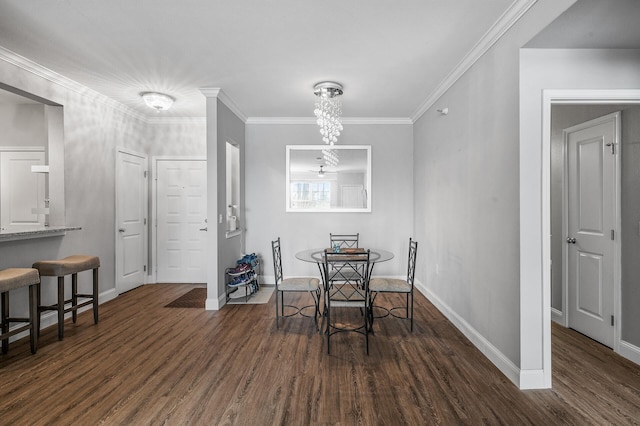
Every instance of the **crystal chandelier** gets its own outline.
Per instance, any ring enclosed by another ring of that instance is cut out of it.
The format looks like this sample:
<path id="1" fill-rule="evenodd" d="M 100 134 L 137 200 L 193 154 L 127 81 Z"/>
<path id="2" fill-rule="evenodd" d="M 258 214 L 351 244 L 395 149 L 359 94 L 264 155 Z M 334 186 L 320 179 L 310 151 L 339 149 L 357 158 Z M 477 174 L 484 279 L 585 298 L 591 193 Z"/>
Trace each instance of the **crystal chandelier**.
<path id="1" fill-rule="evenodd" d="M 317 118 L 317 123 L 320 128 L 320 133 L 325 144 L 332 146 L 337 143 L 337 139 L 343 129 L 342 122 L 342 110 L 341 103 L 338 97 L 343 94 L 343 87 L 339 83 L 331 82 L 320 82 L 314 86 L 314 94 L 317 96 L 314 113 Z M 323 149 L 323 154 L 326 164 L 330 166 L 336 166 L 338 162 L 337 152 L 331 148 Z"/>

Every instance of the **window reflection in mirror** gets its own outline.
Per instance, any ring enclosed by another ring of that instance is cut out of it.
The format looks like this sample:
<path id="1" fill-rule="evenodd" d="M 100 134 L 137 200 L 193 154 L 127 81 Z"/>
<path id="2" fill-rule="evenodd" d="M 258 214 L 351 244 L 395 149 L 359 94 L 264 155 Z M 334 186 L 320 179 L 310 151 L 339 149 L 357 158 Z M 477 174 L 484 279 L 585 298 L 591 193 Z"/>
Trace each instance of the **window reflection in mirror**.
<path id="1" fill-rule="evenodd" d="M 325 159 L 322 151 L 328 146 L 320 145 L 291 145 L 286 147 L 286 212 L 371 212 L 371 147 L 367 145 L 348 145 L 332 147 L 337 157 L 337 164 L 333 164 Z"/>

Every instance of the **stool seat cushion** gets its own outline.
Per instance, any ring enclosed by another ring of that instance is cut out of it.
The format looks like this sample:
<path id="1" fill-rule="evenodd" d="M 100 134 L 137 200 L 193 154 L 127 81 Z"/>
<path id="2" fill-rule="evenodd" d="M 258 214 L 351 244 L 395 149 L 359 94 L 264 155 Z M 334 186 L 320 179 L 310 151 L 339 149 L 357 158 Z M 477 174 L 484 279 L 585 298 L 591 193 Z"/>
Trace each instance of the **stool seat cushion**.
<path id="1" fill-rule="evenodd" d="M 97 256 L 79 255 L 74 255 L 58 260 L 47 260 L 35 262 L 32 267 L 38 269 L 41 276 L 52 276 L 61 277 L 66 275 L 73 274 L 83 271 L 95 269 L 100 266 L 100 261 Z"/>
<path id="2" fill-rule="evenodd" d="M 0 271 L 0 292 L 3 293 L 16 288 L 24 287 L 35 284 L 39 284 L 40 280 L 39 275 L 37 270 L 32 268 L 9 268 Z"/>

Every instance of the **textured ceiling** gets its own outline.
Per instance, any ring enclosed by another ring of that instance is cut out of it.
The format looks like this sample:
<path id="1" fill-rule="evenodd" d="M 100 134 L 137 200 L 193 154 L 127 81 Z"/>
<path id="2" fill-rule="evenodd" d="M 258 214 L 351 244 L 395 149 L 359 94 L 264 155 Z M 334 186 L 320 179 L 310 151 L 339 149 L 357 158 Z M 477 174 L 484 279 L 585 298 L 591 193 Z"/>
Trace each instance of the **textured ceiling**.
<path id="1" fill-rule="evenodd" d="M 169 117 L 201 117 L 205 115 L 205 99 L 199 88 L 221 88 L 224 94 L 245 117 L 312 117 L 314 98 L 312 86 L 319 81 L 334 80 L 344 84 L 343 107 L 344 117 L 371 117 L 408 118 L 415 114 L 457 66 L 513 5 L 530 3 L 523 0 L 406 0 L 395 2 L 384 0 L 328 0 L 313 3 L 306 0 L 108 0 L 0 0 L 0 46 L 81 84 L 148 116 L 155 114 L 143 104 L 138 94 L 145 91 L 164 91 L 177 99 L 173 109 L 164 113 Z"/>

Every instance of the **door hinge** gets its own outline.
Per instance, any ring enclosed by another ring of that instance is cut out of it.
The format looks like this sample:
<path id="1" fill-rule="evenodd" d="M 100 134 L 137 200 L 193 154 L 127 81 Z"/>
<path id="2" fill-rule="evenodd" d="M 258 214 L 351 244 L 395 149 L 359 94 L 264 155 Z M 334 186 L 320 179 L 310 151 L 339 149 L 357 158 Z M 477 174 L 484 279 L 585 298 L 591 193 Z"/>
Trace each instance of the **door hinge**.
<path id="1" fill-rule="evenodd" d="M 148 172 L 146 171 L 144 171 L 144 178 L 147 178 Z"/>
<path id="2" fill-rule="evenodd" d="M 145 264 L 143 267 L 143 271 L 145 271 L 146 273 L 147 267 Z"/>
<path id="3" fill-rule="evenodd" d="M 147 218 L 144 218 L 144 223 L 142 224 L 147 225 Z"/>
<path id="4" fill-rule="evenodd" d="M 615 240 L 615 230 L 612 229 L 611 232 L 611 240 Z"/>
<path id="5" fill-rule="evenodd" d="M 615 316 L 611 315 L 611 326 L 614 326 L 614 317 Z"/>

